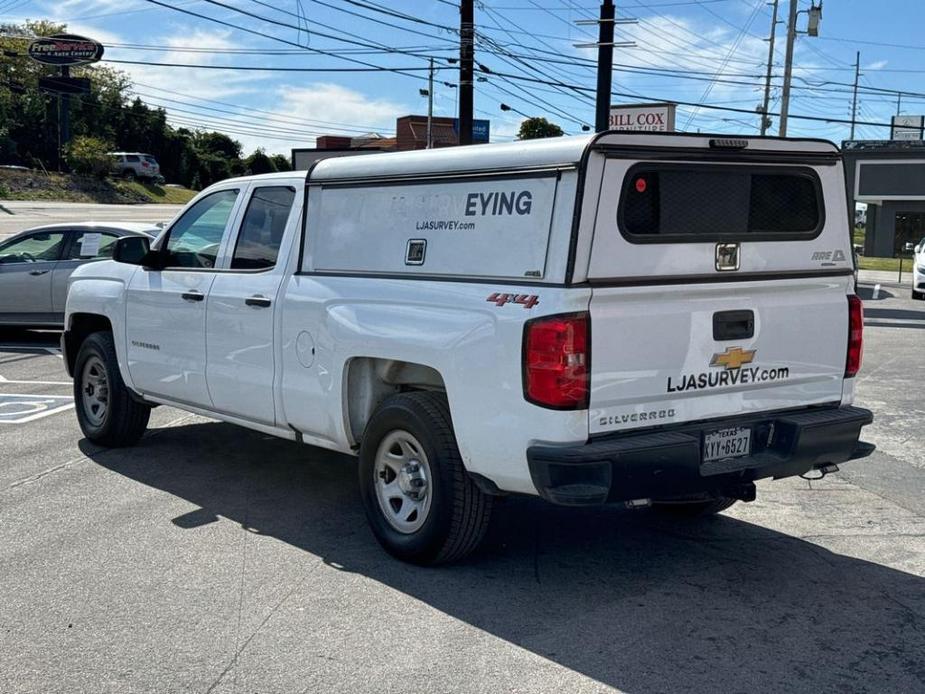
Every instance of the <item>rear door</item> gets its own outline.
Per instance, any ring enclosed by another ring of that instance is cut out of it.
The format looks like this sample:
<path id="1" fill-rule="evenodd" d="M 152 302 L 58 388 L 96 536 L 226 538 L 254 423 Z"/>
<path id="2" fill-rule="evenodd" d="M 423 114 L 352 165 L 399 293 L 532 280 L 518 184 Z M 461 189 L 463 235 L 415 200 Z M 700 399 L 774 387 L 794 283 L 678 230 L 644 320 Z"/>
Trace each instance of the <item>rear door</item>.
<path id="1" fill-rule="evenodd" d="M 746 148 L 732 151 L 700 141 L 702 148 L 662 149 L 648 159 L 614 149 L 599 153 L 605 158 L 588 275 L 592 288 L 592 383 L 589 426 L 593 434 L 841 401 L 848 328 L 847 298 L 853 268 L 842 166 L 833 146 L 789 144 L 791 152 L 761 151 L 762 141 L 751 141 Z"/>
<path id="2" fill-rule="evenodd" d="M 298 211 L 293 204 L 297 191 L 293 185 L 253 185 L 226 267 L 216 274 L 207 302 L 206 332 L 207 364 L 207 384 L 216 410 L 270 425 L 276 422 L 274 395 L 275 372 L 274 325 L 278 310 L 277 297 L 284 273 L 288 249 L 281 250 L 286 230 L 293 228 Z"/>
<path id="3" fill-rule="evenodd" d="M 65 309 L 68 285 L 68 280 L 75 269 L 84 263 L 96 260 L 111 259 L 114 245 L 118 235 L 113 232 L 90 230 L 68 230 L 68 242 L 61 259 L 57 264 L 52 273 L 52 310 L 63 317 Z"/>

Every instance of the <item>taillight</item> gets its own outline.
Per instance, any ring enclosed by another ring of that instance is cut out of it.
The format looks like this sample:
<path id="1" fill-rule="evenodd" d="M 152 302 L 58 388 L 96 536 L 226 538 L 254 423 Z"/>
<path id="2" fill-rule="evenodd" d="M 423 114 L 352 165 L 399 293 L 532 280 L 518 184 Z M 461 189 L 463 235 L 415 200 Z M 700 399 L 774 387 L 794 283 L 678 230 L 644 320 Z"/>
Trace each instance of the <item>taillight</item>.
<path id="1" fill-rule="evenodd" d="M 849 321 L 848 344 L 845 374 L 846 378 L 854 377 L 860 369 L 862 360 L 863 348 L 863 306 L 859 297 L 855 295 L 848 295 Z"/>
<path id="2" fill-rule="evenodd" d="M 523 349 L 523 375 L 524 396 L 528 401 L 541 406 L 556 409 L 584 409 L 588 408 L 590 360 L 590 319 L 587 312 L 543 317 L 528 321 L 525 326 Z"/>

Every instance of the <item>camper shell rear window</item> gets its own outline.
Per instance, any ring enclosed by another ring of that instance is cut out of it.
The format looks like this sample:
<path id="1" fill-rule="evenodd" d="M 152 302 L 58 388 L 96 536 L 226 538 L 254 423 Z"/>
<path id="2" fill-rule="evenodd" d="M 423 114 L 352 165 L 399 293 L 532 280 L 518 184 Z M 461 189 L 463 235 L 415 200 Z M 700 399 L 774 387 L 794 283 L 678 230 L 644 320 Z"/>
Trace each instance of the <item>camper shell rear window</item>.
<path id="1" fill-rule="evenodd" d="M 618 225 L 622 234 L 633 243 L 786 240 L 812 239 L 819 235 L 824 223 L 824 207 L 819 178 L 810 167 L 772 167 L 686 163 L 641 163 L 630 168 L 624 179 L 618 213 Z"/>

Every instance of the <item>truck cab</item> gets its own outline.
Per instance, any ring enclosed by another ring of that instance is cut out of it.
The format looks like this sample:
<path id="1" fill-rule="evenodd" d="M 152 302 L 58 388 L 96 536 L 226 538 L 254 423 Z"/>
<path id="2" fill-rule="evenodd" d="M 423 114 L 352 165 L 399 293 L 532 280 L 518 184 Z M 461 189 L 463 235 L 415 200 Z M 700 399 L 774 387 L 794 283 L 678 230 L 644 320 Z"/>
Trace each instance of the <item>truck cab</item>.
<path id="1" fill-rule="evenodd" d="M 141 437 L 152 405 L 170 405 L 299 442 L 356 455 L 363 502 L 374 534 L 391 554 L 420 564 L 453 561 L 474 549 L 488 525 L 493 499 L 502 494 L 530 494 L 565 505 L 619 503 L 685 514 L 711 513 L 754 497 L 756 479 L 830 471 L 873 450 L 858 438 L 871 413 L 852 405 L 862 346 L 862 307 L 853 290 L 853 260 L 841 157 L 835 145 L 820 141 L 614 132 L 585 137 L 322 160 L 310 171 L 225 180 L 198 195 L 149 249 L 131 241 L 118 246 L 113 261 L 81 268 L 71 281 L 63 346 L 75 383 L 76 410 L 85 436 L 106 445 L 127 445 Z"/>

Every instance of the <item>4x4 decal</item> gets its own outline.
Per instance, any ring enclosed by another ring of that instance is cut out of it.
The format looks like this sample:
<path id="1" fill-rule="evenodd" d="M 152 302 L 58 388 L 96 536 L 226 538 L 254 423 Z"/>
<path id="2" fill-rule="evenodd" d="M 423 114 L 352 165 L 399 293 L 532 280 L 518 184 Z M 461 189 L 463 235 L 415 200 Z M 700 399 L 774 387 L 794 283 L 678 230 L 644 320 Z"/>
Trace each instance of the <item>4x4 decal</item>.
<path id="1" fill-rule="evenodd" d="M 539 297 L 535 295 L 512 294 L 495 292 L 487 297 L 486 301 L 492 302 L 501 307 L 508 303 L 521 304 L 526 309 L 531 309 L 539 303 Z"/>

